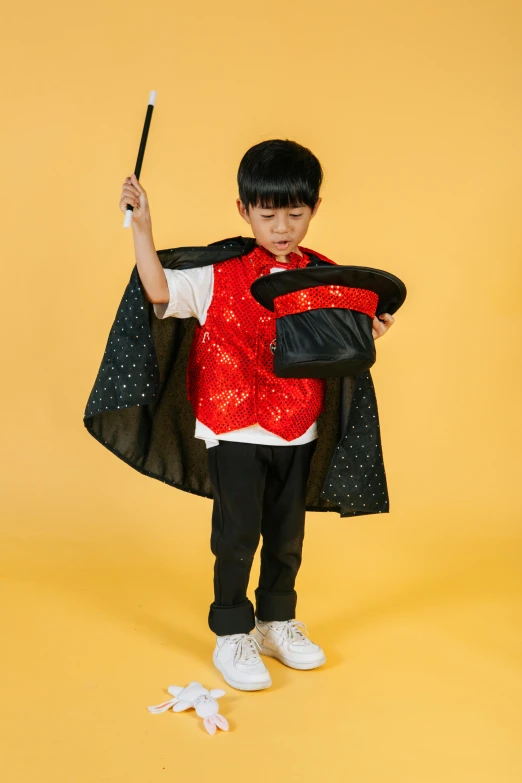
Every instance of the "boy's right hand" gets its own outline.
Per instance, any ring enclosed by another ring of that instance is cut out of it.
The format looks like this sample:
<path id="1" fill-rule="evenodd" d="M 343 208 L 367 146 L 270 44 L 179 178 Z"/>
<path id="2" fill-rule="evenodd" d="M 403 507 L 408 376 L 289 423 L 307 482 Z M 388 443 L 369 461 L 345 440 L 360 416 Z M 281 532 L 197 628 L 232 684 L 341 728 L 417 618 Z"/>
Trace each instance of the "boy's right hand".
<path id="1" fill-rule="evenodd" d="M 125 213 L 128 205 L 133 207 L 132 223 L 142 225 L 151 222 L 149 206 L 146 192 L 140 184 L 134 173 L 131 176 L 127 177 L 123 183 L 121 196 L 119 204 L 121 210 Z"/>

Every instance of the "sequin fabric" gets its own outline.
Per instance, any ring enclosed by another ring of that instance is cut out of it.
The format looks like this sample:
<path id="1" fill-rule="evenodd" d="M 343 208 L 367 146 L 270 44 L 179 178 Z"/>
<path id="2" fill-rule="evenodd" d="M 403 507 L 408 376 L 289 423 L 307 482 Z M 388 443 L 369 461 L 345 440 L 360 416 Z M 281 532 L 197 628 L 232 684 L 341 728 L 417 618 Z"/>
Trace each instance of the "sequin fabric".
<path id="1" fill-rule="evenodd" d="M 311 310 L 323 308 L 342 308 L 355 310 L 365 313 L 373 319 L 375 315 L 378 302 L 378 294 L 370 290 L 352 287 L 336 285 L 328 285 L 308 288 L 274 297 L 274 310 L 276 318 Z"/>
<path id="2" fill-rule="evenodd" d="M 212 299 L 204 326 L 197 325 L 187 367 L 187 394 L 196 417 L 217 434 L 257 424 L 289 441 L 303 435 L 324 409 L 325 379 L 280 378 L 274 375 L 271 345 L 276 337 L 275 314 L 267 310 L 254 299 L 250 292 L 250 286 L 258 277 L 268 274 L 275 265 L 288 269 L 303 268 L 311 261 L 308 256 L 290 252 L 287 264 L 278 263 L 276 257 L 263 247 L 257 245 L 253 251 L 243 256 L 225 261 L 214 267 L 214 286 Z"/>

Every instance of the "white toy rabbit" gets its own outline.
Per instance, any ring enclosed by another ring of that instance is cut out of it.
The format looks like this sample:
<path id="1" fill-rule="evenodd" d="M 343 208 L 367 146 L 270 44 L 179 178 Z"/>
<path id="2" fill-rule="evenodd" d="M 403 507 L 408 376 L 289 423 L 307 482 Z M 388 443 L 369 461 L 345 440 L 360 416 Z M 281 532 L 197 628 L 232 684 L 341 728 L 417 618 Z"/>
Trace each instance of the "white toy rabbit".
<path id="1" fill-rule="evenodd" d="M 226 691 L 219 689 L 207 690 L 198 681 L 193 681 L 185 688 L 172 685 L 167 689 L 175 698 L 158 705 L 148 707 L 149 711 L 156 714 L 166 711 L 172 707 L 173 711 L 178 712 L 191 708 L 195 708 L 197 715 L 203 719 L 204 725 L 209 734 L 215 734 L 217 727 L 227 732 L 229 728 L 228 721 L 218 712 L 219 708 L 217 699 L 224 695 Z"/>

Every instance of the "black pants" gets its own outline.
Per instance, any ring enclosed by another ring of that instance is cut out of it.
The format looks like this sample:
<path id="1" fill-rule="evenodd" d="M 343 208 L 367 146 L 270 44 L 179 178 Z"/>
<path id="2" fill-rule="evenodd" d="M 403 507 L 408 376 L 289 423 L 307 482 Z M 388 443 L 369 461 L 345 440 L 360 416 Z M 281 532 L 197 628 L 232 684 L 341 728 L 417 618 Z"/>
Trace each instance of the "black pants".
<path id="1" fill-rule="evenodd" d="M 255 627 L 254 606 L 246 596 L 252 563 L 262 534 L 259 584 L 255 592 L 257 617 L 263 621 L 294 619 L 297 597 L 293 584 L 301 563 L 304 533 L 306 488 L 312 457 L 318 441 L 314 440 L 299 446 L 273 446 L 224 441 L 208 449 L 208 463 L 214 498 L 212 518 L 211 549 L 215 556 L 214 571 L 214 600 L 210 607 L 208 622 L 210 628 L 216 635 L 247 633 Z"/>

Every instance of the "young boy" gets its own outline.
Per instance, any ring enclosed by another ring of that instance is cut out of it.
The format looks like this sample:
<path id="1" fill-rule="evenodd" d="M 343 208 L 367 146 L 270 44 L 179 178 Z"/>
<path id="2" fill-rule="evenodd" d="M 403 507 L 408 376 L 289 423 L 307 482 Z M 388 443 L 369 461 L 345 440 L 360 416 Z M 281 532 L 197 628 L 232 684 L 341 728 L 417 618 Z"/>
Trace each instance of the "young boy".
<path id="1" fill-rule="evenodd" d="M 311 461 L 317 446 L 317 419 L 325 408 L 325 381 L 319 378 L 277 378 L 272 370 L 274 317 L 251 296 L 250 286 L 259 276 L 308 266 L 312 252 L 300 245 L 321 202 L 319 195 L 323 175 L 320 163 L 310 150 L 290 140 L 273 140 L 260 143 L 248 150 L 239 165 L 237 209 L 256 237 L 250 251 L 217 263 L 182 269 L 163 266 L 154 245 L 147 194 L 134 175 L 125 179 L 119 208 L 134 207 L 132 224 L 137 268 L 141 284 L 157 318 L 197 319 L 187 363 L 186 390 L 195 418 L 194 437 L 205 443 L 213 501 L 211 547 L 214 557 L 214 597 L 207 622 L 217 638 L 212 660 L 228 684 L 243 691 L 269 688 L 272 679 L 258 651 L 296 669 L 311 669 L 325 664 L 325 652 L 304 633 L 305 625 L 295 619 L 296 600 L 295 581 L 302 560 L 307 488 Z M 262 535 L 261 566 L 255 609 L 247 595 L 251 565 Z M 387 313 L 373 321 L 373 339 L 383 335 L 395 319 Z"/>

